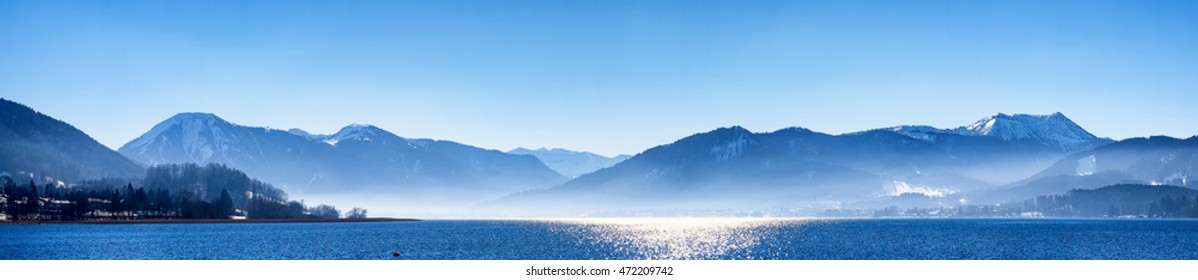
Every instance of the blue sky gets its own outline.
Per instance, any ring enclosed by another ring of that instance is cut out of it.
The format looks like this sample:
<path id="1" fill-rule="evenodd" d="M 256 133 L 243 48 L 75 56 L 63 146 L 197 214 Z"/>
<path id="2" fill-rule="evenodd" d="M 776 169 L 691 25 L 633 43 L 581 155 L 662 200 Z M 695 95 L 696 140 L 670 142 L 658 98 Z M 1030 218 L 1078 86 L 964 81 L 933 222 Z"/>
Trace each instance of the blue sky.
<path id="1" fill-rule="evenodd" d="M 759 132 L 797 125 L 832 134 L 903 124 L 957 127 L 994 113 L 1064 113 L 1096 135 L 1115 138 L 1155 135 L 1188 137 L 1198 132 L 1198 16 L 1198 1 L 629 1 L 0 1 L 0 95 L 74 125 L 114 149 L 178 112 L 211 112 L 238 124 L 331 133 L 350 123 L 371 123 L 405 137 L 446 139 L 491 149 L 558 147 L 606 154 L 633 153 L 720 126 L 740 125 Z"/>

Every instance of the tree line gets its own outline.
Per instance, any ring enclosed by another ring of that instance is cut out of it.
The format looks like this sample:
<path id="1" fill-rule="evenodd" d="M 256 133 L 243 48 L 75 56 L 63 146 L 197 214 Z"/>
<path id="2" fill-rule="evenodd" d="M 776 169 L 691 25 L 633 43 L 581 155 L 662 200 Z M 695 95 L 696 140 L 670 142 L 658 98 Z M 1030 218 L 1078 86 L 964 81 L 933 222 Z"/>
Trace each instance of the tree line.
<path id="1" fill-rule="evenodd" d="M 1198 190 L 1178 186 L 1156 185 L 1119 184 L 1090 190 L 1084 189 L 1075 189 L 1059 195 L 1045 195 L 1021 201 L 990 205 L 965 205 L 953 207 L 941 207 L 901 209 L 894 206 L 876 210 L 872 213 L 876 217 L 913 216 L 965 217 L 1113 217 L 1166 218 L 1198 218 Z"/>
<path id="2" fill-rule="evenodd" d="M 1121 184 L 1090 190 L 1073 190 L 1061 195 L 1052 195 L 1042 196 L 1022 202 L 1018 206 L 1026 211 L 1038 211 L 1046 216 L 1061 217 L 1146 217 L 1169 218 L 1198 218 L 1198 190 L 1175 186 L 1161 185 L 1147 185 Z"/>
<path id="3" fill-rule="evenodd" d="M 133 182 L 125 182 L 123 186 L 113 184 L 122 181 L 109 179 L 86 182 L 72 186 L 50 183 L 39 185 L 32 181 L 27 184 L 18 184 L 9 176 L 0 176 L 4 191 L 0 197 L 0 210 L 8 220 L 130 220 L 145 219 L 227 219 L 232 218 L 273 219 L 336 218 L 341 217 L 341 211 L 330 205 L 307 206 L 301 201 L 288 200 L 284 192 L 268 184 L 250 178 L 240 171 L 218 164 L 210 164 L 203 166 L 192 164 L 172 164 L 152 167 L 147 170 L 147 176 L 141 180 L 141 186 L 135 187 Z M 356 208 L 350 213 L 354 217 L 365 218 L 365 209 Z"/>

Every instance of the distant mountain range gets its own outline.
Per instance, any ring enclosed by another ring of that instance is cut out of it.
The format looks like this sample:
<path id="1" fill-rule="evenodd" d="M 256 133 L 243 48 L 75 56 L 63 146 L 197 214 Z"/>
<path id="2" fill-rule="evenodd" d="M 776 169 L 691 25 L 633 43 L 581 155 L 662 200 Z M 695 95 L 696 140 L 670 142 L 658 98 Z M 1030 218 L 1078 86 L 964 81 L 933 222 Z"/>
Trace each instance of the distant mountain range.
<path id="1" fill-rule="evenodd" d="M 494 195 L 549 186 L 565 181 L 563 177 L 547 167 L 533 156 L 508 154 L 447 141 L 403 138 L 372 125 L 349 125 L 332 135 L 314 135 L 299 129 L 286 131 L 237 125 L 208 113 L 180 113 L 158 124 L 148 132 L 118 149 L 121 154 L 148 165 L 164 163 L 221 163 L 244 171 L 251 176 L 291 190 L 300 190 L 306 193 L 346 193 L 397 190 L 391 193 L 415 193 L 432 189 L 465 190 L 469 193 Z"/>
<path id="2" fill-rule="evenodd" d="M 992 185 L 1004 185 L 1024 178 L 1038 172 L 1065 155 L 1098 147 L 1115 141 L 1107 138 L 1099 138 L 1088 132 L 1060 112 L 1044 115 L 1018 114 L 1011 115 L 999 113 L 988 116 L 969 125 L 950 129 L 942 129 L 926 126 L 902 126 L 879 129 L 894 132 L 927 142 L 944 152 L 950 159 L 931 159 L 911 167 L 924 169 L 916 175 L 925 176 L 929 174 L 936 176 L 949 175 L 953 177 L 961 176 L 984 181 Z M 928 172 L 933 165 L 938 169 Z"/>
<path id="3" fill-rule="evenodd" d="M 612 166 L 631 157 L 628 155 L 618 155 L 614 157 L 607 157 L 587 152 L 580 152 L 563 149 L 552 149 L 540 148 L 535 150 L 531 150 L 523 148 L 517 148 L 507 152 L 510 154 L 527 155 L 532 155 L 538 158 L 549 167 L 566 177 L 573 178 L 605 168 Z"/>
<path id="4" fill-rule="evenodd" d="M 844 207 L 874 207 L 901 202 L 905 205 L 1005 202 L 1119 184 L 1191 186 L 1198 177 L 1198 136 L 1182 139 L 1159 136 L 1115 141 L 1094 136 L 1060 113 L 1044 115 L 993 114 L 969 125 L 952 128 L 898 126 L 834 135 L 797 127 L 757 133 L 735 126 L 699 133 L 629 156 L 608 157 L 560 149 L 516 149 L 506 153 L 443 140 L 404 138 L 372 125 L 349 125 L 330 135 L 313 134 L 300 129 L 282 130 L 238 125 L 208 113 L 182 113 L 169 118 L 114 152 L 73 127 L 15 102 L 0 100 L 0 173 L 40 180 L 59 180 L 67 183 L 100 178 L 134 178 L 145 174 L 144 166 L 170 163 L 223 164 L 296 195 L 345 195 L 342 205 L 375 199 L 383 207 L 405 208 L 422 203 L 463 207 L 485 201 L 478 213 L 552 213 L 573 215 L 623 209 L 834 209 Z"/>
<path id="5" fill-rule="evenodd" d="M 789 129 L 767 134 L 754 134 L 740 127 L 729 127 L 690 136 L 669 144 L 655 147 L 611 167 L 587 174 L 548 190 L 520 193 L 488 205 L 500 208 L 522 210 L 526 207 L 557 210 L 567 212 L 583 212 L 607 209 L 634 208 L 674 208 L 699 206 L 716 208 L 758 206 L 799 201 L 824 200 L 851 195 L 882 194 L 886 180 L 869 172 L 814 160 L 806 156 L 818 153 L 786 140 L 805 136 L 822 137 L 807 130 Z"/>
<path id="6" fill-rule="evenodd" d="M 145 169 L 99 143 L 83 132 L 68 124 L 35 111 L 21 104 L 5 99 L 0 99 L 0 173 L 8 173 L 18 180 L 22 177 L 42 181 L 49 180 L 71 182 L 105 177 L 128 178 L 143 176 Z"/>
<path id="7" fill-rule="evenodd" d="M 969 125 L 953 129 L 942 129 L 926 126 L 899 126 L 838 135 L 831 135 L 795 127 L 767 133 L 752 133 L 740 127 L 723 128 L 686 137 L 673 143 L 652 148 L 612 167 L 587 174 L 547 190 L 524 192 L 490 203 L 487 207 L 571 209 L 577 212 L 600 211 L 615 208 L 683 208 L 695 206 L 741 208 L 780 207 L 834 207 L 856 201 L 880 200 L 910 192 L 931 197 L 958 196 L 963 193 L 981 193 L 1028 178 L 1068 155 L 1113 142 L 1092 135 L 1059 112 L 1047 115 L 995 114 Z M 536 206 L 548 203 L 550 207 Z"/>

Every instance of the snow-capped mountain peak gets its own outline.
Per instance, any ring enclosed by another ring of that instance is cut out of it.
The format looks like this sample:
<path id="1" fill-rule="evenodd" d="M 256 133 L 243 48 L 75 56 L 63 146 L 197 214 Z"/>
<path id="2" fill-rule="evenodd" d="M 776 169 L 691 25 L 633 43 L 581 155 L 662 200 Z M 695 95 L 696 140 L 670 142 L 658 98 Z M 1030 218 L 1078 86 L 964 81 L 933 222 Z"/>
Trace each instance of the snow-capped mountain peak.
<path id="1" fill-rule="evenodd" d="M 1113 141 L 1109 139 L 1097 137 L 1087 131 L 1060 112 L 1042 115 L 1030 114 L 1012 114 L 998 113 L 990 115 L 969 125 L 951 129 L 941 129 L 929 126 L 917 125 L 909 125 L 890 127 L 878 129 L 902 134 L 913 138 L 931 142 L 937 141 L 938 135 L 952 135 L 998 137 L 1006 141 L 1034 141 L 1067 152 L 1084 150 Z"/>
<path id="2" fill-rule="evenodd" d="M 126 145 L 143 146 L 152 141 L 165 131 L 173 127 L 180 126 L 188 127 L 194 130 L 204 126 L 219 124 L 228 124 L 226 121 L 211 113 L 190 112 L 186 113 L 179 113 L 155 125 L 151 130 Z"/>
<path id="3" fill-rule="evenodd" d="M 189 113 L 179 113 L 156 125 L 148 132 L 118 149 L 138 155 L 145 155 L 152 152 L 148 148 L 156 142 L 168 142 L 179 141 L 171 145 L 180 145 L 182 151 L 192 162 L 205 163 L 215 155 L 223 153 L 234 143 L 239 141 L 234 124 L 230 123 L 211 113 L 204 113 L 193 112 Z M 151 164 L 160 163 L 150 159 Z"/>
<path id="4" fill-rule="evenodd" d="M 1089 138 L 1096 138 L 1082 129 L 1061 113 L 1057 112 L 1049 115 L 1017 114 L 1013 115 L 999 113 L 988 116 L 968 126 L 956 129 L 964 134 L 968 134 L 1003 137 L 1005 139 L 1019 139 L 1031 137 L 1035 132 L 1045 132 L 1055 129 L 1065 131 L 1071 131 L 1075 134 Z"/>
<path id="5" fill-rule="evenodd" d="M 1039 141 L 1056 146 L 1064 150 L 1071 150 L 1090 145 L 1097 140 L 1102 140 L 1088 132 L 1061 113 L 1057 112 L 1045 115 L 1017 114 L 1011 115 L 1000 113 L 988 116 L 970 125 L 952 130 L 957 134 L 973 136 L 986 136 L 999 137 L 1005 140 L 1028 140 Z"/>
<path id="6" fill-rule="evenodd" d="M 343 128 L 336 133 L 323 139 L 323 142 L 333 145 L 345 140 L 370 141 L 378 140 L 382 138 L 402 138 L 375 126 L 363 124 L 352 124 Z"/>

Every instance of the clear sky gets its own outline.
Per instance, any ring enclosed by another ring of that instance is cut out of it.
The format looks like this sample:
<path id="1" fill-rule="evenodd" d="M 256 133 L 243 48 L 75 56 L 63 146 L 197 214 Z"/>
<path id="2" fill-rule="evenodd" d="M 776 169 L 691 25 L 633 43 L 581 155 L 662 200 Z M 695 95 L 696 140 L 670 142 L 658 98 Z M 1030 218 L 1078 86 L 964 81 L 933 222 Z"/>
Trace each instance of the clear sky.
<path id="1" fill-rule="evenodd" d="M 797 126 L 834 134 L 909 123 L 956 128 L 993 113 L 1048 113 L 1060 111 L 1096 135 L 1115 138 L 1155 135 L 1187 137 L 1198 133 L 1198 1 L 585 1 L 0 1 L 0 95 L 75 125 L 114 150 L 177 112 L 211 112 L 237 124 L 330 133 L 350 123 L 371 123 L 405 137 L 446 139 L 491 149 L 558 147 L 606 154 L 632 153 L 721 126 L 740 125 L 756 132 Z"/>

